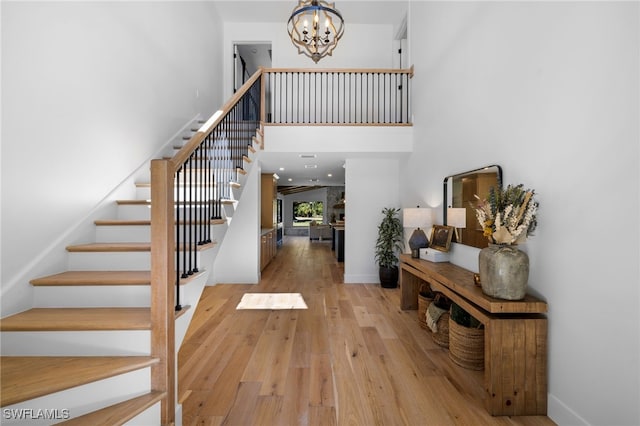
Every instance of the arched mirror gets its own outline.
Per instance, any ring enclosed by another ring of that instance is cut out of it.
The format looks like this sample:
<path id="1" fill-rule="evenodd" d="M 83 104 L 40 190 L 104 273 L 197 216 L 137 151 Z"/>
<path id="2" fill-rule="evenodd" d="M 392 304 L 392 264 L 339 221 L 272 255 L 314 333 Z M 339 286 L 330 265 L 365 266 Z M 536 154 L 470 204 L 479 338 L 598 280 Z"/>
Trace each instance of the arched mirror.
<path id="1" fill-rule="evenodd" d="M 473 207 L 477 201 L 475 194 L 482 199 L 487 199 L 491 187 L 502 187 L 502 168 L 497 165 L 489 166 L 445 177 L 444 182 L 444 198 L 443 202 L 444 216 L 444 225 L 454 226 L 455 232 L 454 241 L 463 244 L 479 248 L 487 247 L 488 239 L 484 237 L 482 228 L 477 221 Z"/>

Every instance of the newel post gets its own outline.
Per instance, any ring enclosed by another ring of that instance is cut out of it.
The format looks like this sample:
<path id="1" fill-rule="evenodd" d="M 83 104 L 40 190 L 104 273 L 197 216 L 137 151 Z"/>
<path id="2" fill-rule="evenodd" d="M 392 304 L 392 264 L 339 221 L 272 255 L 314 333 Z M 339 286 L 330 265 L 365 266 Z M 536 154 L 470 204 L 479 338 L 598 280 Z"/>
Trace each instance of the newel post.
<path id="1" fill-rule="evenodd" d="M 151 373 L 151 390 L 166 392 L 166 396 L 161 403 L 161 425 L 169 425 L 175 422 L 176 357 L 175 352 L 175 288 L 174 284 L 175 268 L 174 214 L 173 185 L 174 173 L 169 160 L 152 160 L 151 165 L 151 320 L 151 356 L 160 359 L 159 363 L 152 366 Z"/>

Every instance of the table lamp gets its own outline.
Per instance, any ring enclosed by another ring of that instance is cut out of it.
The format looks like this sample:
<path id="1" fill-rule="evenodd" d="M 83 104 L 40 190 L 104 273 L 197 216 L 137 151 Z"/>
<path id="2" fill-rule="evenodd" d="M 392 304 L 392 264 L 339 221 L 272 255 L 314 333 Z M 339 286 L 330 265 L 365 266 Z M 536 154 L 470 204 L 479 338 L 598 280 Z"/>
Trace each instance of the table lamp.
<path id="1" fill-rule="evenodd" d="M 415 208 L 407 208 L 403 209 L 403 228 L 416 228 L 413 232 L 408 242 L 411 250 L 411 258 L 419 258 L 419 249 L 428 247 L 429 241 L 422 228 L 429 229 L 432 225 L 433 219 L 433 212 L 431 208 L 420 208 L 419 206 Z"/>
<path id="2" fill-rule="evenodd" d="M 466 208 L 453 208 L 449 207 L 447 210 L 447 225 L 454 228 L 454 233 L 456 238 L 456 242 L 461 243 L 462 239 L 458 232 L 459 228 L 463 229 L 466 228 Z"/>

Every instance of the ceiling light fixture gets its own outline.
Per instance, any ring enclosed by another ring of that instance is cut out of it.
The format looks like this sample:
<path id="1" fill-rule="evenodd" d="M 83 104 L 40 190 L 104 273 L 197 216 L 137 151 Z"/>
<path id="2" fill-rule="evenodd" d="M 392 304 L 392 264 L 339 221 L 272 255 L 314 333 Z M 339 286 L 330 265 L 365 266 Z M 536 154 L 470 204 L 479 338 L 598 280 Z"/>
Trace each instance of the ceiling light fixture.
<path id="1" fill-rule="evenodd" d="M 316 63 L 325 56 L 331 55 L 344 31 L 344 21 L 339 11 L 335 10 L 335 4 L 320 0 L 299 0 L 298 4 L 293 10 L 287 24 L 288 32 L 293 44 L 298 48 L 298 53 L 308 56 Z"/>

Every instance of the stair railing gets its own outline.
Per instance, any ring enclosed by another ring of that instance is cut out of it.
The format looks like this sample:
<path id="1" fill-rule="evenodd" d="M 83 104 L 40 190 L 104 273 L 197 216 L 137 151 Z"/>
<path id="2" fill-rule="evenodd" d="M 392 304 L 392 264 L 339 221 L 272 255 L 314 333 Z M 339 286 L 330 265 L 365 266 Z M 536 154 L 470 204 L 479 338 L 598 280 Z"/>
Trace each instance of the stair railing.
<path id="1" fill-rule="evenodd" d="M 182 309 L 180 298 L 180 281 L 199 272 L 198 253 L 200 246 L 212 243 L 210 226 L 213 220 L 223 218 L 223 203 L 232 198 L 231 184 L 236 181 L 260 121 L 261 71 L 257 71 L 243 86 L 217 113 L 213 115 L 171 159 L 160 159 L 151 161 L 151 355 L 159 359 L 159 363 L 152 367 L 151 387 L 155 390 L 165 391 L 167 395 L 161 404 L 161 420 L 163 425 L 173 423 L 175 419 L 176 356 L 175 351 L 175 312 Z"/>
<path id="2" fill-rule="evenodd" d="M 267 94 L 265 124 L 302 125 L 411 125 L 410 83 L 413 76 L 413 69 L 272 69 L 264 69 L 264 87 Z"/>
<path id="3" fill-rule="evenodd" d="M 224 218 L 224 202 L 232 199 L 231 184 L 237 179 L 259 124 L 288 125 L 411 125 L 409 85 L 414 70 L 355 70 L 324 70 L 260 69 L 235 93 L 223 107 L 204 123 L 192 138 L 170 159 L 152 160 L 151 166 L 151 355 L 160 361 L 151 368 L 151 389 L 167 392 L 161 404 L 161 421 L 164 426 L 175 422 L 176 377 L 175 313 L 182 309 L 180 298 L 180 281 L 199 272 L 198 255 L 199 247 L 212 243 L 210 226 L 213 220 Z"/>

